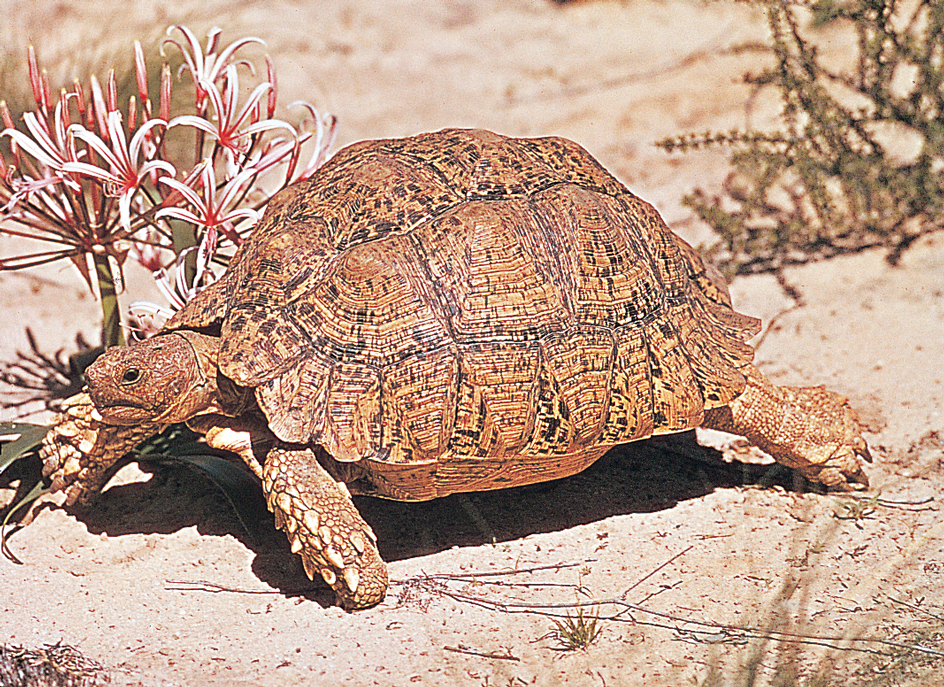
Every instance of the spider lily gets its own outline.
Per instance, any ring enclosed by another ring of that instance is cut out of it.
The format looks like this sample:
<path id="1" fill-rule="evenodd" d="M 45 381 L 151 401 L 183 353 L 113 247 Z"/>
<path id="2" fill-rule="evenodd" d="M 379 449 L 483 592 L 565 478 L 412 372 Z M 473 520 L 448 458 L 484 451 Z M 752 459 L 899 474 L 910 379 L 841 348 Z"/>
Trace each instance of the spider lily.
<path id="1" fill-rule="evenodd" d="M 249 184 L 258 175 L 254 168 L 245 169 L 226 181 L 218 194 L 211 160 L 207 159 L 183 182 L 164 176 L 158 181 L 181 195 L 194 209 L 193 211 L 178 206 L 162 208 L 156 212 L 155 219 L 172 218 L 186 221 L 209 230 L 219 230 L 230 240 L 237 245 L 242 242 L 234 225 L 244 220 L 257 221 L 261 213 L 252 208 L 232 208 L 247 194 Z M 202 195 L 195 190 L 194 186 L 199 186 L 203 191 Z"/>
<path id="2" fill-rule="evenodd" d="M 65 246 L 61 249 L 10 257 L 0 260 L 0 269 L 17 269 L 37 266 L 65 258 L 76 258 L 89 251 L 92 238 L 72 229 L 80 225 L 72 211 L 72 207 L 58 177 L 48 176 L 37 180 L 25 175 L 7 178 L 5 186 L 11 192 L 9 201 L 0 211 L 0 219 L 10 220 L 28 229 L 20 230 L 7 226 L 1 231 L 8 235 L 34 239 L 39 238 Z M 88 282 L 90 279 L 87 270 L 80 269 Z"/>
<path id="3" fill-rule="evenodd" d="M 63 90 L 54 108 L 46 72 L 39 69 L 32 45 L 28 54 L 30 84 L 36 108 L 24 114 L 19 128 L 7 107 L 0 101 L 0 118 L 12 161 L 0 152 L 0 233 L 51 242 L 54 248 L 0 259 L 0 270 L 41 265 L 64 258 L 72 260 L 94 292 L 96 282 L 106 322 L 105 344 L 112 345 L 123 339 L 116 304 L 119 270 L 129 254 L 154 274 L 171 307 L 176 309 L 214 278 L 209 268 L 222 238 L 239 245 L 243 231 L 259 218 L 261 206 L 279 189 L 310 174 L 325 161 L 336 131 L 334 117 L 321 117 L 311 105 L 298 128 L 275 118 L 277 91 L 274 63 L 266 56 L 267 80 L 254 88 L 246 100 L 240 103 L 238 69 L 243 64 L 254 74 L 253 64 L 235 57 L 239 48 L 262 40 L 247 37 L 219 50 L 220 29 L 211 30 L 204 49 L 188 29 L 175 25 L 161 46 L 176 45 L 186 62 L 178 73 L 189 72 L 195 94 L 189 113 L 171 117 L 171 69 L 165 62 L 162 67 L 159 109 L 156 118 L 148 91 L 147 68 L 140 42 L 133 45 L 136 94 L 129 97 L 126 111 L 118 109 L 118 92 L 114 69 L 101 84 L 93 75 L 86 90 L 77 80 L 72 91 Z M 179 126 L 195 132 L 195 156 L 189 164 L 168 157 L 177 150 L 163 145 L 168 131 Z M 172 281 L 160 252 L 171 249 L 176 253 L 176 273 Z M 282 180 L 257 186 L 258 180 L 278 167 L 284 167 Z M 310 161 L 297 173 L 302 146 L 315 144 Z M 176 171 L 190 170 L 180 181 Z"/>
<path id="4" fill-rule="evenodd" d="M 0 213 L 0 220 L 11 220 L 24 228 L 0 227 L 0 232 L 59 244 L 60 248 L 17 256 L 0 262 L 0 269 L 15 269 L 39 265 L 65 258 L 70 259 L 93 290 L 93 280 L 88 260 L 90 255 L 94 264 L 105 323 L 106 342 L 117 343 L 122 341 L 112 260 L 120 267 L 126 249 L 118 243 L 131 232 L 116 232 L 108 224 L 108 207 L 100 202 L 102 195 L 97 179 L 91 178 L 91 184 L 79 158 L 87 154 L 87 150 L 78 151 L 68 118 L 69 100 L 76 95 L 63 92 L 50 121 L 46 104 L 41 102 L 41 113 L 25 113 L 23 118 L 27 131 L 23 132 L 9 126 L 11 117 L 3 116 L 8 127 L 2 133 L 11 139 L 16 164 L 4 172 L 0 185 L 0 197 L 7 200 Z"/>
<path id="5" fill-rule="evenodd" d="M 227 176 L 233 176 L 242 165 L 258 134 L 277 129 L 285 129 L 295 136 L 295 129 L 288 123 L 278 119 L 256 120 L 261 99 L 273 90 L 272 83 L 266 82 L 256 87 L 242 107 L 238 109 L 238 77 L 235 66 L 231 65 L 226 69 L 222 94 L 214 82 L 204 80 L 200 82 L 200 87 L 215 110 L 215 123 L 201 116 L 183 115 L 170 120 L 168 127 L 182 125 L 194 127 L 210 135 L 223 150 L 226 163 Z"/>
<path id="6" fill-rule="evenodd" d="M 23 114 L 24 131 L 16 128 L 6 106 L 0 107 L 6 129 L 1 134 L 9 139 L 15 162 L 0 175 L 0 218 L 21 226 L 0 226 L 0 233 L 56 243 L 55 249 L 22 254 L 0 261 L 0 270 L 37 266 L 61 259 L 71 260 L 94 293 L 96 282 L 106 323 L 105 340 L 109 345 L 122 341 L 115 286 L 120 283 L 120 271 L 129 247 L 125 241 L 150 220 L 138 218 L 149 209 L 138 193 L 145 179 L 176 172 L 168 161 L 141 158 L 141 146 L 159 124 L 166 128 L 166 121 L 151 120 L 143 124 L 128 143 L 117 106 L 114 72 L 110 73 L 104 92 L 93 77 L 89 102 L 78 82 L 73 92 L 62 91 L 54 112 L 50 113 L 45 75 L 39 76 L 32 50 L 30 54 L 31 81 L 39 108 Z M 100 136 L 87 129 L 83 123 L 71 123 L 71 106 L 77 112 L 81 121 L 98 128 Z M 139 210 L 132 219 L 132 208 Z"/>
<path id="7" fill-rule="evenodd" d="M 313 106 L 304 102 L 296 102 L 288 107 L 300 105 L 309 109 L 310 116 L 302 121 L 299 127 L 301 134 L 290 137 L 278 137 L 267 140 L 259 153 L 247 157 L 244 161 L 244 169 L 252 168 L 258 175 L 262 175 L 283 164 L 287 165 L 283 179 L 282 188 L 290 184 L 307 178 L 328 159 L 328 151 L 336 138 L 336 119 L 333 115 L 321 116 Z M 307 165 L 298 173 L 297 169 L 302 147 L 314 138 L 314 149 Z M 268 198 L 272 193 L 262 193 Z"/>
<path id="8" fill-rule="evenodd" d="M 48 113 L 49 103 L 51 99 L 48 78 L 45 72 L 39 70 L 34 47 L 31 43 L 28 47 L 28 71 L 30 83 L 33 93 L 35 102 L 44 115 Z"/>
<path id="9" fill-rule="evenodd" d="M 140 162 L 142 147 L 151 131 L 158 126 L 168 126 L 162 119 L 152 119 L 145 122 L 134 134 L 129 145 L 126 138 L 120 112 L 112 111 L 107 113 L 105 123 L 110 145 L 80 124 L 71 125 L 67 133 L 85 143 L 107 164 L 108 169 L 85 162 L 66 162 L 61 167 L 62 172 L 79 174 L 102 181 L 109 196 L 119 198 L 119 223 L 127 231 L 131 230 L 130 208 L 132 199 L 144 181 L 161 171 L 171 176 L 177 174 L 174 166 L 166 160 L 156 159 Z"/>
<path id="10" fill-rule="evenodd" d="M 92 227 L 87 220 L 95 215 L 89 208 L 78 176 L 66 170 L 66 166 L 76 161 L 80 156 L 68 131 L 68 101 L 72 94 L 63 93 L 55 109 L 51 123 L 31 112 L 22 115 L 27 131 L 23 132 L 12 127 L 12 119 L 3 105 L 5 128 L 1 135 L 10 138 L 15 162 L 0 175 L 0 198 L 7 201 L 0 209 L 0 220 L 10 220 L 26 228 L 21 231 L 8 226 L 1 228 L 2 233 L 52 242 L 64 247 L 60 249 L 18 256 L 0 261 L 0 268 L 11 269 L 36 266 L 64 258 L 71 258 L 91 286 L 91 278 L 84 256 L 92 252 L 107 253 L 100 232 Z"/>
<path id="11" fill-rule="evenodd" d="M 25 175 L 17 177 L 11 177 L 4 180 L 11 192 L 7 204 L 0 208 L 0 218 L 11 219 L 25 223 L 25 219 L 30 216 L 29 211 L 22 206 L 29 206 L 34 199 L 41 196 L 46 207 L 61 220 L 68 221 L 68 219 L 62 211 L 61 204 L 53 200 L 54 196 L 40 193 L 44 190 L 62 183 L 62 179 L 56 176 L 47 176 L 37 179 Z"/>
<path id="12" fill-rule="evenodd" d="M 52 139 L 47 127 L 41 124 L 35 113 L 30 112 L 24 113 L 23 120 L 30 134 L 28 135 L 13 128 L 6 128 L 1 134 L 10 137 L 17 147 L 31 156 L 40 164 L 52 170 L 61 171 L 63 166 L 71 159 L 75 159 L 75 149 L 70 149 L 66 140 L 67 136 L 61 126 L 62 102 L 56 106 L 56 141 Z"/>
<path id="13" fill-rule="evenodd" d="M 165 321 L 173 316 L 175 312 L 181 309 L 201 291 L 216 280 L 216 275 L 209 269 L 217 248 L 218 234 L 215 228 L 211 228 L 204 235 L 199 247 L 191 247 L 181 252 L 175 263 L 173 280 L 165 267 L 159 267 L 152 272 L 156 285 L 168 303 L 170 307 L 162 306 L 149 301 L 135 301 L 129 306 L 129 310 L 137 322 L 136 334 L 143 338 L 157 333 Z M 188 279 L 187 262 L 195 250 L 196 254 L 194 277 Z"/>
<path id="14" fill-rule="evenodd" d="M 231 44 L 220 53 L 216 51 L 222 29 L 214 28 L 208 33 L 206 51 L 202 49 L 196 36 L 184 26 L 175 25 L 168 28 L 166 35 L 170 36 L 175 29 L 184 35 L 184 42 L 169 38 L 164 39 L 164 44 L 172 44 L 179 49 L 186 63 L 180 68 L 189 70 L 196 88 L 196 100 L 197 112 L 201 115 L 205 113 L 208 90 L 204 84 L 214 84 L 220 77 L 223 70 L 234 64 L 243 64 L 252 69 L 251 63 L 241 60 L 234 63 L 233 59 L 235 52 L 247 44 L 255 43 L 265 46 L 264 40 L 253 37 L 246 37 Z"/>
<path id="15" fill-rule="evenodd" d="M 300 123 L 300 128 L 314 128 L 305 134 L 304 143 L 314 137 L 314 151 L 308 163 L 295 180 L 307 179 L 322 165 L 326 162 L 329 156 L 328 152 L 334 143 L 337 135 L 337 118 L 333 115 L 322 116 L 310 103 L 297 100 L 288 107 L 301 106 L 308 110 L 309 116 Z M 292 178 L 291 170 L 288 174 L 288 179 Z"/>

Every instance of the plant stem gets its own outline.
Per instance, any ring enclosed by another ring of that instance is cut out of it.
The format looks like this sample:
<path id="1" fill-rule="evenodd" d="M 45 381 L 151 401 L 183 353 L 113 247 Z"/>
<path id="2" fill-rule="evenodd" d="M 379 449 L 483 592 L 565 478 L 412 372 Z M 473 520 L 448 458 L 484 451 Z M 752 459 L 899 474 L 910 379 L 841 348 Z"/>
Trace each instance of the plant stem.
<path id="1" fill-rule="evenodd" d="M 93 257 L 98 285 L 104 322 L 103 333 L 103 345 L 107 348 L 113 346 L 126 344 L 121 324 L 120 311 L 115 287 L 114 278 L 108 256 L 95 253 Z"/>
<path id="2" fill-rule="evenodd" d="M 194 227 L 190 223 L 179 220 L 170 220 L 172 234 L 173 248 L 176 255 L 180 256 L 184 251 L 197 245 Z M 193 285 L 196 272 L 196 262 L 197 258 L 196 251 L 191 251 L 187 256 L 184 261 L 185 278 L 188 285 Z"/>

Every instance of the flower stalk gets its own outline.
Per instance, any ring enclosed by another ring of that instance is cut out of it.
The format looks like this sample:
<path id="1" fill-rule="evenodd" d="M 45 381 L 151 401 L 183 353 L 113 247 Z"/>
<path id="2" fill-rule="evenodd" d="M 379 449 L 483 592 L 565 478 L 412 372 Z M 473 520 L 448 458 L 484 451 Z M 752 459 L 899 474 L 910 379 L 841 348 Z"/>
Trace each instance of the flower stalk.
<path id="1" fill-rule="evenodd" d="M 93 253 L 93 259 L 103 318 L 103 341 L 111 345 L 125 345 L 124 333 L 121 325 L 120 308 L 115 280 L 108 255 Z"/>

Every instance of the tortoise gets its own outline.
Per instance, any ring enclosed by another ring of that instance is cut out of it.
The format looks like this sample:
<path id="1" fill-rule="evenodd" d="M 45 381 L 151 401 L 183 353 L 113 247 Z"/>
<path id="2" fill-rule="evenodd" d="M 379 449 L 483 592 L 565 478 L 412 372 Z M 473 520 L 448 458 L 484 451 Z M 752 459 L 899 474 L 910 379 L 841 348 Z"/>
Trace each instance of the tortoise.
<path id="1" fill-rule="evenodd" d="M 71 399 L 43 444 L 44 472 L 70 505 L 99 491 L 110 467 L 142 439 L 184 420 L 213 446 L 237 452 L 261 480 L 268 506 L 311 579 L 320 574 L 348 610 L 369 607 L 384 599 L 388 578 L 373 532 L 355 508 L 351 493 L 422 501 L 454 493 L 503 488 L 559 478 L 580 472 L 617 444 L 703 426 L 740 434 L 780 462 L 831 488 L 850 489 L 869 485 L 859 459 L 872 460 L 849 400 L 822 387 L 776 387 L 752 364 L 753 350 L 746 342 L 759 330 L 759 320 L 734 311 L 723 278 L 667 227 L 655 209 L 625 188 L 578 144 L 558 137 L 510 138 L 480 130 L 445 130 L 406 138 L 359 142 L 341 150 L 310 178 L 276 194 L 253 233 L 237 250 L 225 274 L 190 301 L 153 338 L 107 351 L 87 370 L 87 391 Z"/>

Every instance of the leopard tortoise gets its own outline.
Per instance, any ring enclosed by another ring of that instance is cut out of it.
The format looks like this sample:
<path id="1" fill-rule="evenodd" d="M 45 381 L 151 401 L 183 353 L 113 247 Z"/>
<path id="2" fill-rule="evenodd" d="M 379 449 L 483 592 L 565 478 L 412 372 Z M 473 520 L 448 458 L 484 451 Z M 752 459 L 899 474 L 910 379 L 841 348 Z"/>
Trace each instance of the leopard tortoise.
<path id="1" fill-rule="evenodd" d="M 822 388 L 775 387 L 752 364 L 753 349 L 745 342 L 759 330 L 759 320 L 734 312 L 725 285 L 688 244 L 671 232 L 654 209 L 627 190 L 579 145 L 560 138 L 515 139 L 477 130 L 446 130 L 408 138 L 360 142 L 342 150 L 308 180 L 278 193 L 226 272 L 168 321 L 160 334 L 131 346 L 111 348 L 87 371 L 87 392 L 71 398 L 43 445 L 44 471 L 71 504 L 99 491 L 109 468 L 143 438 L 184 420 L 213 446 L 237 452 L 261 480 L 269 508 L 312 578 L 319 573 L 349 610 L 377 604 L 385 595 L 388 576 L 373 533 L 354 506 L 351 493 L 421 501 L 459 492 L 503 488 L 559 478 L 583 470 L 616 444 L 702 426 L 738 433 L 786 465 L 829 487 L 851 489 L 868 484 L 859 459 L 871 460 L 848 400 Z"/>

